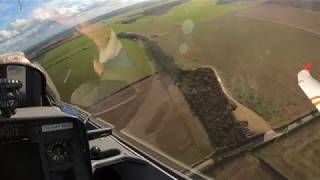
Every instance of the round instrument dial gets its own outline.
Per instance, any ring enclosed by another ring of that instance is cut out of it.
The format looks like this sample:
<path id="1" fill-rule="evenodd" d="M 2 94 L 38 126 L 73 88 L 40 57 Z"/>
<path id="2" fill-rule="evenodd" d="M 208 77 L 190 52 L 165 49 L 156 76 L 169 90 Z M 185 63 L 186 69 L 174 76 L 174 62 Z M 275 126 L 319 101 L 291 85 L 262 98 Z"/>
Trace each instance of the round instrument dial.
<path id="1" fill-rule="evenodd" d="M 48 146 L 46 152 L 49 160 L 52 161 L 61 161 L 65 160 L 69 158 L 72 150 L 71 146 L 68 142 L 64 141 L 57 141 L 49 145 Z"/>

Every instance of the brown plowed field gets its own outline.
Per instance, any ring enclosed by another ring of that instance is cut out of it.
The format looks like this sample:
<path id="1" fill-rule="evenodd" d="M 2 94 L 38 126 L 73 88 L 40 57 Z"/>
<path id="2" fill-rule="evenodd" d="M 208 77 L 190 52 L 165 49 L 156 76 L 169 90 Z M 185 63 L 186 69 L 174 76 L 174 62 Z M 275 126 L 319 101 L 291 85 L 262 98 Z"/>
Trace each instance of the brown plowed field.
<path id="1" fill-rule="evenodd" d="M 193 116 L 186 101 L 178 88 L 175 86 L 173 81 L 164 74 L 160 74 L 146 79 L 137 83 L 129 88 L 125 89 L 105 100 L 104 104 L 114 104 L 114 108 L 109 106 L 105 108 L 98 107 L 105 110 L 98 114 L 98 117 L 114 125 L 116 129 L 123 133 L 133 137 L 140 141 L 152 146 L 154 148 L 159 149 L 168 155 L 187 164 L 192 164 L 213 152 L 213 150 L 209 142 L 206 132 L 197 118 Z M 133 98 L 125 103 L 121 103 L 118 99 L 126 100 L 129 96 Z M 113 102 L 116 100 L 118 101 L 118 106 Z"/>

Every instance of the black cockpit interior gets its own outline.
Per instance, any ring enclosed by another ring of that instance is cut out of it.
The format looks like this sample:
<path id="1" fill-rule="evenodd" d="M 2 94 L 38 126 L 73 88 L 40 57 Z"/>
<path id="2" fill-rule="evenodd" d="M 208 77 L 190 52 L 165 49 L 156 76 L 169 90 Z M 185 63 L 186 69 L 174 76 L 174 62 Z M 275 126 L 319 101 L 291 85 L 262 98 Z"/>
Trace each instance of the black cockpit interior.
<path id="1" fill-rule="evenodd" d="M 44 75 L 39 68 L 33 65 L 22 64 L 16 63 L 9 63 L 7 64 L 2 64 L 0 67 L 0 79 L 14 80 L 18 80 L 22 83 L 22 87 L 20 89 L 18 107 L 22 108 L 23 107 L 49 106 L 48 100 L 46 97 L 46 79 Z"/>
<path id="2" fill-rule="evenodd" d="M 84 125 L 77 119 L 73 117 L 69 117 L 57 111 L 56 114 L 44 115 L 41 108 L 31 109 L 33 114 L 43 114 L 35 118 L 27 114 L 32 112 L 24 112 L 25 114 L 17 112 L 12 118 L 0 120 L 0 157 L 1 161 L 0 174 L 0 179 L 12 180 L 25 179 L 35 180 L 52 179 L 62 180 L 73 179 L 77 179 L 90 180 L 92 175 L 89 151 L 88 142 Z M 52 109 L 50 111 L 54 112 L 56 110 Z"/>
<path id="3" fill-rule="evenodd" d="M 111 128 L 101 127 L 95 123 L 94 119 L 80 109 L 76 108 L 77 113 L 71 114 L 63 110 L 67 106 L 70 108 L 74 107 L 61 102 L 53 102 L 46 83 L 46 77 L 38 67 L 28 64 L 11 63 L 9 64 L 0 64 L 0 179 L 7 180 L 105 180 L 109 179 L 120 180 L 134 179 L 145 180 L 149 179 L 156 180 L 187 179 L 183 175 L 165 166 L 131 146 L 113 134 Z"/>

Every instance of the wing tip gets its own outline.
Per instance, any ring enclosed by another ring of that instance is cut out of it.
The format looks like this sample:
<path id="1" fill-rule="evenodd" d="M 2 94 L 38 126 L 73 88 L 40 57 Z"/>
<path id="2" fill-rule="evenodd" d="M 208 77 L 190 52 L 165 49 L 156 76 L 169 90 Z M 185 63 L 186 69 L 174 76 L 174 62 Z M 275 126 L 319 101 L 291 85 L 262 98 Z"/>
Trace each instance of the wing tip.
<path id="1" fill-rule="evenodd" d="M 312 67 L 312 63 L 308 63 L 305 67 L 304 70 L 308 71 L 309 73 L 311 71 Z"/>

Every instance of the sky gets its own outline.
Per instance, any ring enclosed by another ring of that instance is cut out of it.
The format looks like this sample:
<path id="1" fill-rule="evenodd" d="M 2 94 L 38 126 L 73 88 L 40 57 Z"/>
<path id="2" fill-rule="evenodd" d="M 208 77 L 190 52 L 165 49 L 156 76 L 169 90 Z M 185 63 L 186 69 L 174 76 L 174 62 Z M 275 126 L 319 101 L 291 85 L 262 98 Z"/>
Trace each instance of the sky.
<path id="1" fill-rule="evenodd" d="M 0 0 L 0 53 L 5 53 L 9 51 L 21 51 L 43 40 L 68 28 L 95 17 L 118 9 L 149 0 Z"/>

